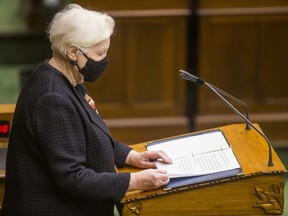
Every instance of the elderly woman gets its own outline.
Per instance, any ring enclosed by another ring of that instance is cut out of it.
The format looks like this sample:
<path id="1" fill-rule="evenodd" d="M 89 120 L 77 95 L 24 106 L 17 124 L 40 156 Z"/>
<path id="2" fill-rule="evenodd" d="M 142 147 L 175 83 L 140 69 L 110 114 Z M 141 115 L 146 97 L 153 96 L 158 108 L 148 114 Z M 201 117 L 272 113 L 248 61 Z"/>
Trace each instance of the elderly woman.
<path id="1" fill-rule="evenodd" d="M 110 37 L 113 32 L 114 22 L 112 18 L 105 14 L 83 8 L 75 4 L 71 4 L 55 15 L 48 29 L 54 57 L 43 62 L 35 69 L 23 88 L 19 97 L 16 108 L 8 148 L 6 170 L 6 190 L 3 204 L 2 215 L 27 215 L 31 216 L 52 215 L 113 215 L 115 204 L 119 207 L 120 201 L 127 191 L 136 190 L 151 190 L 166 184 L 169 180 L 167 174 L 163 171 L 156 169 L 153 160 L 160 159 L 168 163 L 172 162 L 163 152 L 149 151 L 138 153 L 127 146 L 113 139 L 107 127 L 95 107 L 92 99 L 83 85 L 83 81 L 94 82 L 101 75 L 107 64 L 107 54 L 110 44 Z M 141 168 L 150 168 L 136 173 L 117 173 L 114 165 L 121 166 L 126 164 Z"/>

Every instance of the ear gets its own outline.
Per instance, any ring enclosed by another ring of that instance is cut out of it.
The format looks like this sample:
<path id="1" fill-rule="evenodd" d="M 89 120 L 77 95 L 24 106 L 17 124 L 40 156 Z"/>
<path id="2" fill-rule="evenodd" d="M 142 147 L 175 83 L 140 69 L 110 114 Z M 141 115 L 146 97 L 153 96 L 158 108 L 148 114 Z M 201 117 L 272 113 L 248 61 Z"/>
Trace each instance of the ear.
<path id="1" fill-rule="evenodd" d="M 79 49 L 77 45 L 73 44 L 72 44 L 68 46 L 67 49 L 67 55 L 69 59 L 73 61 L 77 61 L 77 54 L 79 51 Z"/>

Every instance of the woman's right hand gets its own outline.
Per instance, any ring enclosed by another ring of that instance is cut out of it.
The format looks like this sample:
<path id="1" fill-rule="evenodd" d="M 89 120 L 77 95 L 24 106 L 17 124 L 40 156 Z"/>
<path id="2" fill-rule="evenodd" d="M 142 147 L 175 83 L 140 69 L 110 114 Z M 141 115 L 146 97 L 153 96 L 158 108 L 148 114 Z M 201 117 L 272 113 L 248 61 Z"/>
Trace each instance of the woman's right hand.
<path id="1" fill-rule="evenodd" d="M 137 190 L 152 190 L 164 185 L 168 184 L 170 179 L 169 178 L 166 171 L 161 170 L 157 169 L 147 169 L 142 171 L 134 173 L 131 173 L 130 183 L 129 184 L 128 191 Z"/>

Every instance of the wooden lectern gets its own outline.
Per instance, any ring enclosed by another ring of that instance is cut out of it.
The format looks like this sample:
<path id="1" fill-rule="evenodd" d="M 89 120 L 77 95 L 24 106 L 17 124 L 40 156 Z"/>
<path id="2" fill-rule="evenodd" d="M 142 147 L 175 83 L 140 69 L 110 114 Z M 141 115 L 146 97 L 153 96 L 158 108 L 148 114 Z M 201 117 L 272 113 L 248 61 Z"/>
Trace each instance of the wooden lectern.
<path id="1" fill-rule="evenodd" d="M 274 166 L 268 166 L 268 145 L 265 139 L 253 129 L 249 130 L 245 130 L 245 124 L 235 124 L 217 128 L 222 130 L 233 150 L 243 170 L 243 175 L 191 185 L 181 187 L 167 190 L 159 189 L 151 191 L 142 191 L 128 192 L 121 201 L 124 206 L 122 213 L 129 216 L 138 215 L 163 215 L 167 216 L 174 215 L 179 215 L 183 216 L 188 215 L 214 215 L 282 215 L 284 204 L 284 175 L 287 171 L 272 147 L 272 153 Z M 146 150 L 146 143 L 132 145 L 131 147 L 140 152 Z M 140 170 L 130 167 L 124 167 L 118 172 L 135 172 Z M 258 124 L 254 125 L 261 130 Z"/>

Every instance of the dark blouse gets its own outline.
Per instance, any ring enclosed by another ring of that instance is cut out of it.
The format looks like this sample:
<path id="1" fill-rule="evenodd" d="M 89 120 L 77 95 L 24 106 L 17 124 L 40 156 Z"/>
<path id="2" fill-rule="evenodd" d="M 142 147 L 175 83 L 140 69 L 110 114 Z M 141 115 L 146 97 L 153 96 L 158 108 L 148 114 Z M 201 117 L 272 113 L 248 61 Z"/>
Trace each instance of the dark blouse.
<path id="1" fill-rule="evenodd" d="M 16 106 L 8 148 L 6 168 L 6 179 L 5 192 L 2 211 L 2 216 L 11 215 L 27 215 L 31 216 L 52 215 L 106 215 L 113 215 L 114 204 L 118 204 L 127 191 L 130 179 L 130 173 L 115 173 L 114 165 L 123 166 L 126 158 L 131 148 L 114 140 L 100 115 L 88 104 L 84 97 L 86 90 L 83 84 L 73 87 L 63 75 L 45 61 L 36 68 L 23 88 L 20 95 Z"/>

